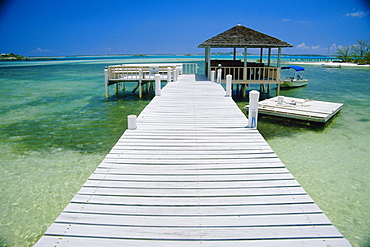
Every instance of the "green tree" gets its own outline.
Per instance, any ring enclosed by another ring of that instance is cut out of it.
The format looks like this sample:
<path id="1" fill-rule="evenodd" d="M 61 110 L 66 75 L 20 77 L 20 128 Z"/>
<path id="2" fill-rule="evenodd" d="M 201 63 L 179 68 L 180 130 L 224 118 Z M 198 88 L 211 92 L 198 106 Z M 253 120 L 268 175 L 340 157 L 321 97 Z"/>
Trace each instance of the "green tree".
<path id="1" fill-rule="evenodd" d="M 337 53 L 336 51 L 337 56 L 336 57 L 340 59 L 344 62 L 354 62 L 360 64 L 370 64 L 370 39 L 364 40 L 360 40 L 358 39 L 356 44 L 342 48 L 341 50 L 339 47 Z"/>
<path id="2" fill-rule="evenodd" d="M 359 40 L 358 38 L 357 43 L 357 44 L 352 45 L 352 55 L 355 59 L 355 62 L 361 64 L 366 63 L 366 54 L 369 53 L 370 49 L 370 47 L 369 43 L 370 39 L 366 40 Z"/>
<path id="3" fill-rule="evenodd" d="M 352 62 L 352 57 L 350 53 L 351 53 L 351 48 L 348 46 L 347 46 L 342 49 L 338 48 L 338 51 L 335 53 L 339 55 L 335 56 L 340 59 L 344 62 Z"/>

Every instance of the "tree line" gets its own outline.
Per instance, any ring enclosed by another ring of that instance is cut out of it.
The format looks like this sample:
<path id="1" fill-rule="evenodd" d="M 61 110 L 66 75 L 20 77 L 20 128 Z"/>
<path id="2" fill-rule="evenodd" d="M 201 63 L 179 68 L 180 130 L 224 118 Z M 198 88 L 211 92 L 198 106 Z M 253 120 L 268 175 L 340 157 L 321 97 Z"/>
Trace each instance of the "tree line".
<path id="1" fill-rule="evenodd" d="M 337 56 L 336 57 L 340 59 L 344 62 L 347 62 L 361 64 L 370 64 L 370 39 L 366 39 L 368 40 L 357 40 L 357 43 L 353 45 L 344 47 L 345 48 L 338 48 L 338 51 L 336 52 Z"/>

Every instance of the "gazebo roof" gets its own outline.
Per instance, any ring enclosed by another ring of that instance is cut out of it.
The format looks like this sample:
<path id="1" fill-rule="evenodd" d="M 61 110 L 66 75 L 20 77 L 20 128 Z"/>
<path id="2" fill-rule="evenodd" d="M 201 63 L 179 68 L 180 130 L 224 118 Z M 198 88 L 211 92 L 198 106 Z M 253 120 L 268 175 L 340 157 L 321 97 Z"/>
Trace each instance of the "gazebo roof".
<path id="1" fill-rule="evenodd" d="M 234 27 L 220 34 L 219 34 L 212 38 L 205 41 L 197 47 L 201 48 L 209 46 L 210 47 L 237 47 L 260 48 L 268 48 L 289 47 L 293 47 L 292 45 L 278 39 L 262 33 L 246 27 L 241 25 L 238 25 Z"/>

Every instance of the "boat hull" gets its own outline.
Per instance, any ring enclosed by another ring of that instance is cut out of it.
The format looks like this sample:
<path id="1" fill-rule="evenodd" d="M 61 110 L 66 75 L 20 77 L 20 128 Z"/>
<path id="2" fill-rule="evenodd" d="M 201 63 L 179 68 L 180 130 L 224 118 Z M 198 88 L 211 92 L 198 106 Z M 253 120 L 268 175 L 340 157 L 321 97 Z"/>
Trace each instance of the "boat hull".
<path id="1" fill-rule="evenodd" d="M 308 84 L 308 80 L 294 80 L 288 79 L 290 80 L 283 80 L 284 83 L 282 84 L 281 85 L 282 88 L 291 88 L 300 87 L 304 86 Z"/>
<path id="2" fill-rule="evenodd" d="M 339 64 L 322 64 L 321 67 L 324 68 L 341 68 L 341 65 Z"/>

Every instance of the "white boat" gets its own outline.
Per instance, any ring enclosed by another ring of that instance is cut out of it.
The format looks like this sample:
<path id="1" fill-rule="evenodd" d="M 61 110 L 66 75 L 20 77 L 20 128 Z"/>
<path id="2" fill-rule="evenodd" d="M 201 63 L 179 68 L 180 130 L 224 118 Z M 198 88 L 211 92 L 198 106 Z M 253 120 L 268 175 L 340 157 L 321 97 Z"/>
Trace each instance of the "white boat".
<path id="1" fill-rule="evenodd" d="M 280 68 L 283 70 L 294 70 L 294 74 L 291 74 L 291 76 L 287 77 L 281 80 L 285 83 L 281 84 L 282 89 L 283 88 L 289 88 L 300 87 L 304 86 L 308 84 L 308 80 L 303 78 L 304 74 L 304 68 L 300 66 L 297 66 L 293 65 L 291 66 L 287 66 Z"/>
<path id="2" fill-rule="evenodd" d="M 324 68 L 341 68 L 341 65 L 339 64 L 322 64 L 320 65 Z"/>

